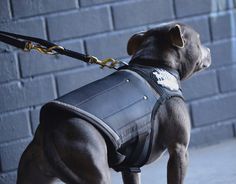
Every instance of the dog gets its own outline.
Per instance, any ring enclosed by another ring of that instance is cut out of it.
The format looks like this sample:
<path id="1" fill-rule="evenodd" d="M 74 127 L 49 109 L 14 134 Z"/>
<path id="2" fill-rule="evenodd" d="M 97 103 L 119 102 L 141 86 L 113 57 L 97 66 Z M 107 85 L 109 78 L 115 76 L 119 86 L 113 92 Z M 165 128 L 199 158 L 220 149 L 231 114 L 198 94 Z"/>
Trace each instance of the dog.
<path id="1" fill-rule="evenodd" d="M 114 154 L 110 154 L 110 147 L 105 135 L 101 131 L 95 124 L 91 124 L 88 119 L 70 112 L 60 111 L 53 113 L 49 112 L 53 115 L 48 118 L 46 124 L 41 112 L 40 123 L 33 139 L 24 152 L 20 160 L 17 177 L 17 184 L 46 184 L 53 183 L 57 177 L 66 183 L 83 184 L 106 184 L 111 183 L 110 174 L 110 167 L 116 166 L 116 164 L 109 164 L 113 158 Z M 211 62 L 210 49 L 202 45 L 200 41 L 200 35 L 188 25 L 177 23 L 172 23 L 135 34 L 128 40 L 127 51 L 132 58 L 129 65 L 134 66 L 134 70 L 130 72 L 125 68 L 121 69 L 121 74 L 130 75 L 142 68 L 152 69 L 152 75 L 158 83 L 158 88 L 181 92 L 179 88 L 179 81 L 189 78 L 193 74 L 210 66 Z M 148 152 L 148 156 L 143 159 L 141 164 L 136 164 L 137 159 L 133 165 L 141 166 L 145 164 L 149 164 L 156 160 L 167 150 L 169 154 L 167 172 L 168 184 L 183 184 L 188 164 L 188 148 L 190 137 L 191 124 L 188 110 L 184 101 L 180 94 L 170 96 L 160 103 L 152 117 L 151 138 L 152 136 L 151 147 Z M 140 184 L 140 171 L 130 168 L 121 170 L 124 184 Z M 151 85 L 141 79 L 136 72 L 135 79 L 140 80 L 137 84 Z M 125 155 L 120 154 L 119 161 L 113 162 L 121 164 L 125 159 Z M 118 102 L 123 96 L 113 97 Z M 127 152 L 132 153 L 132 149 L 128 145 Z M 139 141 L 146 144 L 146 133 L 144 139 Z M 144 150 L 144 146 L 140 144 L 139 149 Z M 143 100 L 147 100 L 149 96 L 144 96 Z M 102 103 L 109 103 L 105 98 Z M 103 105 L 98 104 L 97 110 Z M 154 99 L 149 103 L 155 103 Z M 95 85 L 100 82 L 96 82 L 92 85 Z M 139 155 L 139 151 L 135 156 Z M 131 81 L 126 80 L 127 83 Z M 70 108 L 73 110 L 77 108 Z"/>

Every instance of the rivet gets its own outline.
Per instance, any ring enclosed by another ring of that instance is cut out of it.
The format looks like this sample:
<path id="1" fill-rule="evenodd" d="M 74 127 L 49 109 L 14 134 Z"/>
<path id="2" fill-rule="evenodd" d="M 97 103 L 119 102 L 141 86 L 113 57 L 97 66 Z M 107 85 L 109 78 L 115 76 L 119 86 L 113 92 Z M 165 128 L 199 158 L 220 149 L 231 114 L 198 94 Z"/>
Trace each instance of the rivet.
<path id="1" fill-rule="evenodd" d="M 143 96 L 143 99 L 146 100 L 149 98 L 147 96 Z"/>
<path id="2" fill-rule="evenodd" d="M 130 80 L 128 79 L 126 79 L 126 82 L 130 82 Z"/>

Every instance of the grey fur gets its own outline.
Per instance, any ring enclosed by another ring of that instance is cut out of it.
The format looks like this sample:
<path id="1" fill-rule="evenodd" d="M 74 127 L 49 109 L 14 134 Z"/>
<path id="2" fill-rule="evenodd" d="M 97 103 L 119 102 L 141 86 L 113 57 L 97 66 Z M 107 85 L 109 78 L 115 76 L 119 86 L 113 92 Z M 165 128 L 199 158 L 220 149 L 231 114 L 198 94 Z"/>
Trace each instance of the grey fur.
<path id="1" fill-rule="evenodd" d="M 68 118 L 66 113 L 62 119 L 56 119 L 50 124 L 51 128 L 46 128 L 41 122 L 33 140 L 26 149 L 21 158 L 18 171 L 17 184 L 46 184 L 53 183 L 57 177 L 66 183 L 81 184 L 107 184 L 111 183 L 107 154 L 107 147 L 104 139 L 97 129 L 87 122 L 78 118 Z M 201 45 L 198 33 L 188 26 L 181 24 L 173 23 L 159 28 L 152 29 L 146 32 L 138 33 L 131 37 L 128 43 L 128 53 L 134 58 L 130 63 L 135 62 L 141 65 L 148 65 L 158 67 L 169 67 L 178 71 L 180 75 L 181 80 L 188 78 L 194 73 L 210 66 L 211 62 L 210 53 L 209 49 Z M 188 164 L 188 146 L 190 138 L 190 133 L 191 125 L 188 110 L 185 103 L 181 98 L 173 97 L 160 107 L 155 117 L 154 132 L 154 145 L 148 163 L 151 163 L 161 156 L 168 149 L 169 159 L 167 169 L 168 184 L 183 184 Z M 124 184 L 140 184 L 140 174 L 136 173 L 122 172 Z"/>

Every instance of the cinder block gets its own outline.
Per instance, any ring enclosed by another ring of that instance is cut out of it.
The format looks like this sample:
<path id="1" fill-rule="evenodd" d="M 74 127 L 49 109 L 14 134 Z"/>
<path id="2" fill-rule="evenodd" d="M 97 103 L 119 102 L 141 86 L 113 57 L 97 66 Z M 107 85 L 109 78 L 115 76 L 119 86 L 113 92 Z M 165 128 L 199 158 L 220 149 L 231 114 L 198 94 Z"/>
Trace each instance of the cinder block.
<path id="1" fill-rule="evenodd" d="M 0 143 L 7 141 L 11 141 L 14 140 L 31 136 L 30 126 L 29 122 L 28 113 L 26 112 L 18 112 L 16 113 L 11 113 L 5 114 L 0 116 Z"/>
<path id="2" fill-rule="evenodd" d="M 61 1 L 55 0 L 46 1 L 44 0 L 24 1 L 23 1 L 19 3 L 19 0 L 12 0 L 12 5 L 14 17 L 16 17 L 16 18 L 29 16 L 38 15 L 46 13 L 56 12 L 60 11 L 65 10 L 76 8 L 76 0 L 69 0 L 71 1 L 65 0 L 59 0 Z"/>
<path id="3" fill-rule="evenodd" d="M 174 18 L 173 5 L 171 0 L 164 0 L 166 1 L 158 0 L 150 0 L 148 1 L 138 1 L 132 2 L 122 3 L 112 6 L 114 20 L 115 28 L 119 29 L 137 26 L 148 24 L 151 24 L 159 22 L 172 20 Z"/>
<path id="4" fill-rule="evenodd" d="M 214 144 L 219 143 L 224 140 L 230 139 L 234 137 L 233 128 L 232 129 L 232 124 L 227 123 L 225 124 L 217 124 L 199 128 L 193 129 L 191 134 L 190 147 L 203 146 L 210 145 Z"/>
<path id="5" fill-rule="evenodd" d="M 94 5 L 107 3 L 112 2 L 116 2 L 116 0 L 80 0 L 80 4 L 82 7 L 85 6 L 89 6 Z"/>
<path id="6" fill-rule="evenodd" d="M 195 127 L 212 123 L 218 122 L 223 120 L 235 118 L 236 116 L 235 110 L 236 104 L 236 95 L 235 93 L 233 94 L 229 94 L 218 96 L 211 98 L 197 101 L 193 103 L 192 104 L 192 114 L 193 124 Z"/>
<path id="7" fill-rule="evenodd" d="M 87 39 L 85 43 L 86 43 L 87 52 L 92 55 L 94 55 L 99 58 L 108 58 L 110 57 L 115 58 L 120 58 L 129 56 L 127 54 L 126 47 L 127 49 L 127 43 L 130 37 L 135 33 L 141 31 L 140 29 L 138 30 L 124 31 L 112 34 L 95 37 Z"/>
<path id="8" fill-rule="evenodd" d="M 234 29 L 233 25 L 231 21 L 231 16 L 233 16 L 233 14 L 231 13 L 225 13 L 223 14 L 213 14 L 210 19 L 211 27 L 212 36 L 213 40 L 218 40 L 232 37 Z"/>
<path id="9" fill-rule="evenodd" d="M 228 92 L 236 90 L 236 66 L 230 66 L 232 67 L 228 67 L 220 70 L 219 73 L 220 88 L 222 92 Z"/>
<path id="10" fill-rule="evenodd" d="M 1 53 L 0 56 L 0 82 L 5 82 L 10 80 L 17 79 L 19 74 L 18 75 L 18 70 L 17 63 L 13 54 L 7 53 Z"/>
<path id="11" fill-rule="evenodd" d="M 194 28 L 200 35 L 200 39 L 202 43 L 210 42 L 211 38 L 210 40 L 210 33 L 209 28 L 208 17 L 203 16 L 203 17 L 192 18 L 181 21 L 182 22 L 187 24 Z"/>
<path id="12" fill-rule="evenodd" d="M 96 66 L 97 67 L 89 67 L 81 70 L 77 70 L 72 72 L 64 72 L 56 76 L 57 84 L 58 84 L 59 96 L 61 96 L 69 92 L 85 85 L 89 83 L 99 79 L 106 76 L 112 72 L 113 72 L 113 70 L 107 69 L 101 69 Z"/>
<path id="13" fill-rule="evenodd" d="M 224 41 L 221 41 L 213 43 L 214 44 L 209 45 L 209 47 L 211 50 L 212 63 L 211 67 L 221 67 L 229 64 L 233 64 L 236 59 L 236 51 L 235 53 L 236 45 L 236 41 L 232 40 L 228 40 Z"/>
<path id="14" fill-rule="evenodd" d="M 217 76 L 215 71 L 203 71 L 203 72 L 199 74 L 195 74 L 194 76 L 187 80 L 182 83 L 183 90 L 184 96 L 186 99 L 187 100 L 191 100 L 199 98 L 201 98 L 212 95 L 217 94 L 218 92 Z"/>
<path id="15" fill-rule="evenodd" d="M 60 45 L 67 49 L 73 50 L 74 51 L 83 53 L 85 52 L 84 50 L 83 41 L 79 39 L 72 39 L 74 40 L 70 40 L 59 42 L 58 45 Z"/>
<path id="16" fill-rule="evenodd" d="M 104 32 L 109 31 L 111 30 L 109 10 L 108 7 L 101 7 L 103 8 L 98 8 L 84 9 L 77 12 L 69 13 L 61 15 L 52 16 L 47 18 L 48 26 L 49 36 L 51 40 L 61 40 L 63 39 L 79 37 L 92 34 Z"/>
<path id="17" fill-rule="evenodd" d="M 1 106 L 0 107 L 0 112 L 3 112 L 16 109 L 30 106 L 34 105 L 38 105 L 50 100 L 54 99 L 56 96 L 52 77 L 44 76 L 46 77 L 40 77 L 32 79 L 23 80 L 20 82 L 14 82 L 2 85 L 0 85 L 0 97 L 1 95 L 0 102 Z"/>
<path id="18" fill-rule="evenodd" d="M 1 0 L 0 3 L 0 22 L 4 22 L 9 20 L 11 18 L 10 7 L 9 0 Z"/>
<path id="19" fill-rule="evenodd" d="M 183 17 L 195 15 L 210 13 L 212 10 L 211 8 L 213 7 L 212 0 L 179 0 L 175 0 L 176 11 L 177 17 Z"/>
<path id="20" fill-rule="evenodd" d="M 2 23 L 0 21 L 0 30 L 14 33 L 19 34 L 30 36 L 37 37 L 45 39 L 46 37 L 45 35 L 43 22 L 42 18 L 35 18 L 31 19 L 18 21 L 14 21 Z"/>
<path id="21" fill-rule="evenodd" d="M 215 0 L 211 2 L 211 12 L 215 12 L 214 13 L 227 10 L 231 8 L 233 8 L 233 4 L 232 0 Z"/>
<path id="22" fill-rule="evenodd" d="M 40 74 L 67 69 L 72 68 L 84 66 L 84 62 L 74 59 L 70 57 L 59 55 L 52 56 L 50 55 L 44 55 L 35 51 L 30 52 L 32 53 L 28 53 L 22 52 L 19 55 L 19 57 L 20 65 L 23 77 L 32 76 Z M 72 49 L 79 52 L 83 52 L 83 49 L 81 41 L 77 41 L 75 42 L 63 44 L 64 43 L 60 44 L 66 48 L 71 49 Z"/>
<path id="23" fill-rule="evenodd" d="M 42 107 L 38 107 L 38 108 L 33 109 L 30 113 L 31 124 L 33 132 L 34 134 L 39 124 L 39 118 L 40 108 Z"/>
<path id="24" fill-rule="evenodd" d="M 3 184 L 16 184 L 17 172 L 15 171 L 13 172 L 4 173 L 0 174 L 0 183 Z"/>
<path id="25" fill-rule="evenodd" d="M 6 145 L 0 146 L 0 156 L 1 160 L 0 165 L 1 171 L 4 172 L 16 169 L 18 166 L 19 161 L 22 154 L 25 149 L 31 140 L 32 139 L 24 139 L 26 140 L 21 140 L 16 142 L 10 143 Z"/>
<path id="26" fill-rule="evenodd" d="M 233 8 L 233 1 L 231 0 L 218 0 L 216 1 L 217 3 L 217 10 L 220 11 L 229 10 L 227 9 Z"/>

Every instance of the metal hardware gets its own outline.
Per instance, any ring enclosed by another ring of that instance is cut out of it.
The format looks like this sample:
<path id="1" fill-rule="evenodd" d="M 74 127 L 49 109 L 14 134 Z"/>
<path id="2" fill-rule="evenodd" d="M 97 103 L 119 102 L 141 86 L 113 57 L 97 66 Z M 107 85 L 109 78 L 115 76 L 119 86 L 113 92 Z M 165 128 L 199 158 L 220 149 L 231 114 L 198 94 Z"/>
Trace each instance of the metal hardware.
<path id="1" fill-rule="evenodd" d="M 98 58 L 70 50 L 64 48 L 46 40 L 40 39 L 35 37 L 31 37 L 23 35 L 6 32 L 0 31 L 0 42 L 3 42 L 24 50 L 24 51 L 28 51 L 35 50 L 40 53 L 45 54 L 54 55 L 59 54 L 74 58 L 85 62 L 88 63 L 92 63 L 97 64 L 101 66 L 101 68 L 107 67 L 113 69 L 118 70 L 118 67 L 123 66 L 121 65 L 127 66 L 128 64 L 127 63 L 123 61 L 119 61 L 111 58 L 108 58 L 103 60 L 99 60 Z"/>
<path id="2" fill-rule="evenodd" d="M 143 96 L 143 99 L 146 100 L 149 98 L 147 96 Z"/>
<path id="3" fill-rule="evenodd" d="M 90 63 L 94 64 L 92 63 L 99 64 L 100 66 L 100 68 L 109 67 L 107 68 L 112 68 L 117 69 L 115 68 L 116 66 L 116 65 L 120 62 L 112 58 L 108 58 L 103 60 L 99 60 L 97 57 L 93 56 L 89 56 L 90 59 L 89 62 Z"/>
<path id="4" fill-rule="evenodd" d="M 65 49 L 61 46 L 56 45 L 48 48 L 46 47 L 44 47 L 39 44 L 35 45 L 31 42 L 26 42 L 25 46 L 24 51 L 31 51 L 33 49 L 43 54 L 46 54 L 53 55 L 57 54 L 57 52 L 53 50 L 56 49 L 60 49 L 64 50 Z"/>
<path id="5" fill-rule="evenodd" d="M 34 49 L 35 50 L 43 54 L 45 54 L 54 55 L 58 53 L 53 49 L 60 49 L 64 50 L 65 49 L 61 46 L 56 45 L 51 47 L 45 47 L 39 44 L 35 45 L 32 42 L 28 41 L 27 43 L 26 41 L 25 48 L 22 50 L 26 51 L 30 51 Z M 108 58 L 103 60 L 99 60 L 97 57 L 93 56 L 88 56 L 89 58 L 89 63 L 94 64 L 96 64 L 100 65 L 101 70 L 102 69 L 105 67 L 116 69 L 115 66 L 120 62 L 112 58 Z"/>

